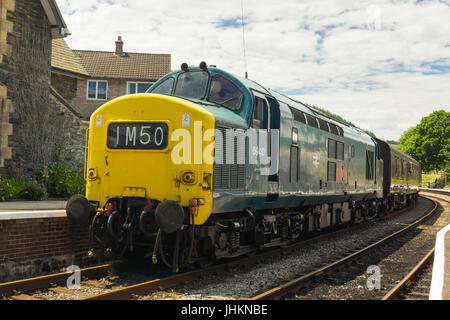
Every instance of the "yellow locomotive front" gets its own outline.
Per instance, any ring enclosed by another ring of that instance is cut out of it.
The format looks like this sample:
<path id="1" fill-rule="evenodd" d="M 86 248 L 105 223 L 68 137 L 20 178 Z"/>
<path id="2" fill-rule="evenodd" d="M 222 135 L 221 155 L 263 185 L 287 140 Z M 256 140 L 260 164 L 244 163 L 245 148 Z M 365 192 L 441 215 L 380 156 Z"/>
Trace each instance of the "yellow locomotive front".
<path id="1" fill-rule="evenodd" d="M 156 236 L 159 229 L 169 233 L 179 230 L 182 225 L 203 224 L 210 216 L 212 205 L 212 186 L 214 133 L 215 121 L 213 115 L 199 106 L 186 100 L 168 96 L 152 94 L 139 94 L 121 97 L 106 103 L 92 114 L 88 133 L 85 169 L 86 183 L 86 197 L 76 196 L 69 200 L 67 208 L 68 217 L 81 222 L 96 213 L 90 229 L 103 228 L 125 248 L 125 240 L 131 236 L 123 233 L 128 229 L 134 234 L 135 243 L 148 241 L 149 236 Z M 136 237 L 140 233 L 148 239 Z"/>

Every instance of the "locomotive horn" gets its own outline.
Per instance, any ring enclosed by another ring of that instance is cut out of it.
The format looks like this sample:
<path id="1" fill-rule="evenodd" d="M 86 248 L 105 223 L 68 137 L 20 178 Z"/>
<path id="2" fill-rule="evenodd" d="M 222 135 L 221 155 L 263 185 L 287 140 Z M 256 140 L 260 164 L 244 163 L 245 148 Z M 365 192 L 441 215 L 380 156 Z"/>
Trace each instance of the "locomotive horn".
<path id="1" fill-rule="evenodd" d="M 185 213 L 183 209 L 178 202 L 171 200 L 165 200 L 158 205 L 155 212 L 155 218 L 156 222 L 162 231 L 168 233 L 172 233 L 180 229 L 182 225 L 185 218 Z"/>
<path id="2" fill-rule="evenodd" d="M 207 71 L 207 69 L 208 67 L 206 62 L 202 61 L 199 65 L 199 68 L 203 70 L 203 71 Z"/>
<path id="3" fill-rule="evenodd" d="M 66 213 L 68 218 L 72 223 L 76 225 L 80 225 L 87 224 L 91 215 L 92 209 L 91 211 L 91 206 L 88 200 L 83 196 L 78 194 L 71 197 L 67 203 L 66 208 Z"/>
<path id="4" fill-rule="evenodd" d="M 187 63 L 182 63 L 181 65 L 181 69 L 186 72 L 187 71 L 189 70 L 188 65 Z"/>

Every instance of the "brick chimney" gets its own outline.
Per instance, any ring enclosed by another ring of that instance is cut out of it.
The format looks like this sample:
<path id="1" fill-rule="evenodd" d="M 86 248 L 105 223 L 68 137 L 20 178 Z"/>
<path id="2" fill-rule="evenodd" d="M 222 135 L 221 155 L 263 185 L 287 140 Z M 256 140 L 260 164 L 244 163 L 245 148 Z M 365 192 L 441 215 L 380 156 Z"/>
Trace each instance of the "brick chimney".
<path id="1" fill-rule="evenodd" d="M 122 40 L 122 36 L 118 36 L 118 40 L 114 43 L 116 44 L 115 54 L 119 56 L 123 56 L 124 54 L 123 50 L 123 46 L 124 42 Z"/>

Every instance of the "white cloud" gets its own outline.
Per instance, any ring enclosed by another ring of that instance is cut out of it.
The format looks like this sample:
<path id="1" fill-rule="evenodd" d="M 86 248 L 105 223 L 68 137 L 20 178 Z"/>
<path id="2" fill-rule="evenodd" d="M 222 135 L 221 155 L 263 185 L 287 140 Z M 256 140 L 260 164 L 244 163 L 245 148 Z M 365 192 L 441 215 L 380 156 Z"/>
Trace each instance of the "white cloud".
<path id="1" fill-rule="evenodd" d="M 264 0 L 244 0 L 247 64 L 250 77 L 265 86 L 287 92 L 300 92 L 294 98 L 325 108 L 386 139 L 398 139 L 406 129 L 418 123 L 422 117 L 438 109 L 449 110 L 450 76 L 450 6 L 440 1 L 376 1 L 325 0 L 319 1 L 306 1 L 286 0 L 279 2 Z M 172 55 L 173 69 L 178 69 L 182 62 L 197 64 L 203 60 L 239 75 L 244 75 L 242 32 L 240 25 L 218 28 L 224 20 L 240 23 L 241 0 L 220 1 L 180 0 L 163 1 L 149 0 L 57 0 L 72 34 L 67 40 L 71 48 L 113 51 L 117 35 L 123 35 L 126 51 L 133 52 L 168 53 Z"/>

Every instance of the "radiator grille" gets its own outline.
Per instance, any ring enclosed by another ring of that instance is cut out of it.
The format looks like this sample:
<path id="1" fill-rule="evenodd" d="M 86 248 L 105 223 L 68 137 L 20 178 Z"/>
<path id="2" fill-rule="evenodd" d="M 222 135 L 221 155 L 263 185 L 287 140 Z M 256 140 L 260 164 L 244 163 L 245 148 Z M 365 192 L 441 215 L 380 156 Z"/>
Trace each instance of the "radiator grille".
<path id="1" fill-rule="evenodd" d="M 218 137 L 216 133 L 215 146 L 215 154 L 213 182 L 213 190 L 236 190 L 245 189 L 245 164 L 246 156 L 245 143 L 238 144 L 238 140 L 236 136 L 236 132 L 241 132 L 243 135 L 243 131 L 232 131 L 228 130 L 228 136 L 226 128 L 216 128 L 221 134 L 222 138 Z M 244 154 L 244 164 L 238 164 L 238 157 L 242 157 Z M 232 159 L 232 163 L 226 163 L 231 161 Z M 228 138 L 229 143 L 226 142 Z"/>

